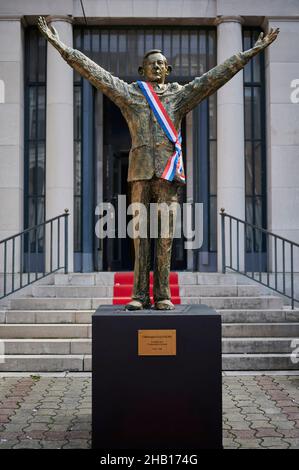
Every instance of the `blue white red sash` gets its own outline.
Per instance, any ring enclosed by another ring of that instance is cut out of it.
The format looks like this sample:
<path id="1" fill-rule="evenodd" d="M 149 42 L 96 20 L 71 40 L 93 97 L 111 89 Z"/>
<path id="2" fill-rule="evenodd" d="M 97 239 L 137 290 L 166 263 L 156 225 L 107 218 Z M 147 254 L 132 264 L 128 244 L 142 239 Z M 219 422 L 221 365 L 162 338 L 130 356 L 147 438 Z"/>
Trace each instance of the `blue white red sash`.
<path id="1" fill-rule="evenodd" d="M 138 84 L 161 127 L 170 141 L 174 144 L 175 148 L 174 154 L 170 156 L 168 160 L 165 168 L 161 177 L 169 181 L 173 181 L 174 177 L 184 184 L 185 178 L 182 156 L 182 149 L 181 144 L 182 140 L 181 136 L 181 132 L 177 132 L 172 122 L 160 100 L 149 82 L 137 81 Z"/>

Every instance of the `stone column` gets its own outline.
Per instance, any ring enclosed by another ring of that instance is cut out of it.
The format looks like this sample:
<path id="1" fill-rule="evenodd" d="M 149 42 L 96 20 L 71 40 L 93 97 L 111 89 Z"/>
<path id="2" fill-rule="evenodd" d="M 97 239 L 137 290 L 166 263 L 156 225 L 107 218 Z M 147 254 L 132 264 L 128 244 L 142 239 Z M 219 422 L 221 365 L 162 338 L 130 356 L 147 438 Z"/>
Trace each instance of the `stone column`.
<path id="1" fill-rule="evenodd" d="M 274 233 L 299 244 L 299 187 L 298 182 L 299 162 L 299 58 L 297 45 L 299 40 L 299 22 L 297 18 L 267 18 L 264 24 L 265 32 L 272 28 L 280 27 L 280 33 L 277 39 L 265 52 L 266 90 L 267 162 L 267 195 L 268 229 Z M 277 247 L 277 270 L 282 272 L 283 268 L 282 251 L 282 243 L 278 240 Z M 294 271 L 299 272 L 299 248 L 294 248 Z M 285 263 L 285 271 L 290 271 L 290 249 L 286 244 Z M 275 270 L 274 247 L 273 244 L 270 251 L 271 270 Z"/>
<path id="2" fill-rule="evenodd" d="M 241 219 L 245 219 L 245 181 L 244 158 L 244 111 L 243 88 L 243 71 L 241 71 L 219 90 L 217 94 L 217 205 L 218 215 L 222 207 L 226 212 Z M 218 17 L 217 22 L 217 63 L 219 64 L 234 54 L 243 50 L 242 43 L 242 17 Z M 220 215 L 218 218 L 218 272 L 222 270 L 222 256 Z M 240 240 L 239 247 L 240 261 L 239 269 L 244 269 L 244 233 L 241 226 L 239 232 Z M 233 223 L 233 266 L 236 266 L 236 231 Z M 228 234 L 227 230 L 226 235 L 226 245 L 229 245 Z M 228 256 L 228 250 L 225 255 Z"/>
<path id="3" fill-rule="evenodd" d="M 0 86 L 1 90 L 0 103 L 0 226 L 0 241 L 23 230 L 23 207 L 24 189 L 23 184 L 24 132 L 24 99 L 23 94 L 24 84 L 23 65 L 24 67 L 23 50 L 24 38 L 21 17 L 8 17 L 0 16 Z M 7 247 L 7 258 L 6 268 L 9 273 L 12 269 L 12 242 L 8 242 Z M 19 239 L 15 246 L 15 258 L 14 269 L 16 273 L 20 271 L 20 262 Z M 3 269 L 4 254 L 3 243 L 0 247 L 0 271 Z M 0 294 L 2 278 L 0 273 Z"/>
<path id="4" fill-rule="evenodd" d="M 48 43 L 47 62 L 47 113 L 46 142 L 46 218 L 48 219 L 64 213 L 65 208 L 69 209 L 69 238 L 68 253 L 69 271 L 73 272 L 73 181 L 74 177 L 73 168 L 73 70 L 61 57 L 57 50 Z M 72 47 L 73 40 L 72 23 L 70 17 L 51 17 L 51 24 L 57 30 L 61 40 L 68 46 Z M 49 230 L 47 230 L 47 270 L 50 266 L 49 249 Z M 63 254 L 63 239 L 61 235 L 61 254 Z M 53 226 L 53 234 L 57 231 Z M 57 258 L 53 258 L 54 266 Z"/>

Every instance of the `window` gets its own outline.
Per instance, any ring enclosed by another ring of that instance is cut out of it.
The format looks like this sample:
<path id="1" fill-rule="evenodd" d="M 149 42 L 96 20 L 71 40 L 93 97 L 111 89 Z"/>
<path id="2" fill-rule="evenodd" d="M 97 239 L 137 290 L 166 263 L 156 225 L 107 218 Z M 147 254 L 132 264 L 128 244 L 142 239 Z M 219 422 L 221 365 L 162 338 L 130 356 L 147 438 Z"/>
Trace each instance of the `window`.
<path id="1" fill-rule="evenodd" d="M 263 228 L 267 228 L 266 223 L 267 218 L 266 211 L 266 159 L 265 136 L 265 87 L 264 64 L 264 56 L 262 52 L 256 56 L 248 63 L 244 69 L 244 107 L 245 129 L 245 187 L 246 221 Z M 265 243 L 260 234 L 248 227 L 246 235 L 246 253 L 265 252 Z M 261 31 L 255 28 L 246 28 L 243 32 L 243 45 L 245 51 L 253 47 Z"/>
<path id="2" fill-rule="evenodd" d="M 46 127 L 46 41 L 41 35 L 36 28 L 28 28 L 25 35 L 25 139 L 24 146 L 25 150 L 24 161 L 24 229 L 31 227 L 44 221 L 45 219 L 45 181 Z M 38 231 L 31 233 L 30 240 L 25 237 L 24 242 L 24 253 L 33 252 L 43 253 L 44 249 L 43 242 L 43 228 Z M 42 261 L 42 255 L 39 261 L 35 260 L 38 264 L 38 269 L 42 269 L 41 263 Z M 37 233 L 37 245 L 35 238 L 35 233 Z M 26 256 L 25 258 L 25 270 L 26 268 Z"/>

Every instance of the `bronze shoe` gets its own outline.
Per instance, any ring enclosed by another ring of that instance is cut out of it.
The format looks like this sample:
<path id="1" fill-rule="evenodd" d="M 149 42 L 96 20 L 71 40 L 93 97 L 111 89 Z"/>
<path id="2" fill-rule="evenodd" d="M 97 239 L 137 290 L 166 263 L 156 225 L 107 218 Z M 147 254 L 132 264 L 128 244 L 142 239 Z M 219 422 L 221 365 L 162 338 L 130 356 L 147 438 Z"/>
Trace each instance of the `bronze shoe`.
<path id="1" fill-rule="evenodd" d="M 151 304 L 149 302 L 145 303 L 140 302 L 142 301 L 132 299 L 125 307 L 125 310 L 132 310 L 130 311 L 136 310 L 149 309 L 151 308 Z"/>
<path id="2" fill-rule="evenodd" d="M 166 300 L 160 300 L 156 302 L 155 303 L 155 309 L 158 310 L 171 310 L 175 309 L 174 304 L 168 299 L 164 299 Z"/>

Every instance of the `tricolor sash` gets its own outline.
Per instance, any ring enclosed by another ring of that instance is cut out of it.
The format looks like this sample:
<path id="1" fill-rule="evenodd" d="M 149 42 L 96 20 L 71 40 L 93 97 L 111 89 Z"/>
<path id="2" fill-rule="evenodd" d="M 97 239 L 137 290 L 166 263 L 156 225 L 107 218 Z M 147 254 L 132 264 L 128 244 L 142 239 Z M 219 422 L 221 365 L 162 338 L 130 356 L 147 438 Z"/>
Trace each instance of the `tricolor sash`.
<path id="1" fill-rule="evenodd" d="M 175 176 L 180 182 L 185 183 L 185 177 L 183 165 L 181 141 L 182 143 L 181 131 L 177 132 L 169 116 L 152 86 L 149 82 L 136 81 L 140 88 L 161 127 L 170 141 L 174 144 L 175 149 L 173 155 L 170 156 L 161 177 L 162 178 L 172 182 Z"/>

